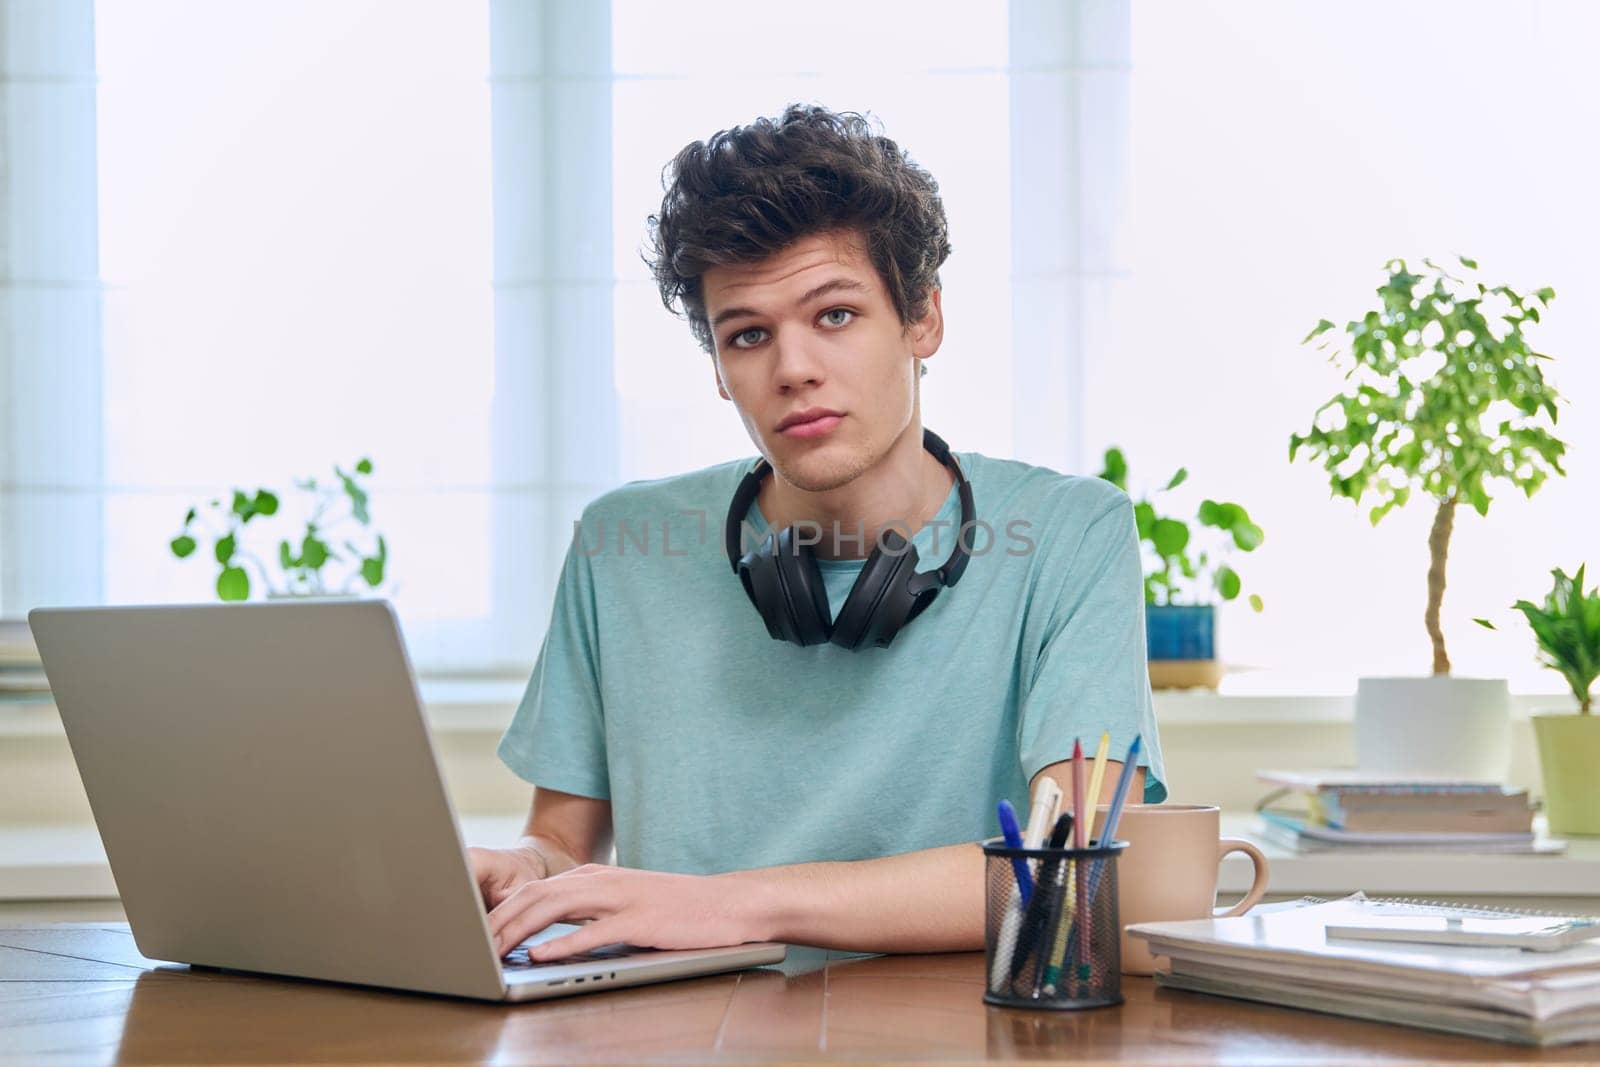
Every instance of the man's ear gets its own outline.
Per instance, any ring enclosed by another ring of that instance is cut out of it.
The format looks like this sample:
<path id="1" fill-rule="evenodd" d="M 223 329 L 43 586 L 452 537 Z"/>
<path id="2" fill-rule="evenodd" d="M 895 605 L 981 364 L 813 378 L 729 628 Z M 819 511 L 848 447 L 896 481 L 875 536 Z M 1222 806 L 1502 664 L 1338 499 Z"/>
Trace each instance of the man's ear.
<path id="1" fill-rule="evenodd" d="M 714 375 L 717 391 L 721 398 L 725 400 L 731 401 L 731 397 L 726 388 L 723 380 L 720 368 L 715 356 L 713 355 L 710 360 Z"/>
<path id="2" fill-rule="evenodd" d="M 922 318 L 910 324 L 909 331 L 912 347 L 912 354 L 920 359 L 929 358 L 937 352 L 942 342 L 944 324 L 942 315 L 941 290 L 934 287 L 930 292 L 927 312 Z"/>

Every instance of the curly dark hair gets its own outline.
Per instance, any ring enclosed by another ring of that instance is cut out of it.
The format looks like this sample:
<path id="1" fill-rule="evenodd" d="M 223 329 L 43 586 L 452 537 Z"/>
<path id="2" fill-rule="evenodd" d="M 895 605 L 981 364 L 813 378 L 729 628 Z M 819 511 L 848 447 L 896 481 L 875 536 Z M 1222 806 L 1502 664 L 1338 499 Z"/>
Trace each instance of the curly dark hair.
<path id="1" fill-rule="evenodd" d="M 876 134 L 866 118 L 855 112 L 836 113 L 822 106 L 790 104 L 777 121 L 765 117 L 685 146 L 663 172 L 664 195 L 659 214 L 648 217 L 653 254 L 645 255 L 667 309 L 677 315 L 680 302 L 698 343 L 709 355 L 715 348 L 705 308 L 702 277 L 713 266 L 757 262 L 806 236 L 843 230 L 855 230 L 889 293 L 903 326 L 926 315 L 931 291 L 940 287 L 938 270 L 951 252 L 947 222 L 935 179 L 887 137 Z"/>

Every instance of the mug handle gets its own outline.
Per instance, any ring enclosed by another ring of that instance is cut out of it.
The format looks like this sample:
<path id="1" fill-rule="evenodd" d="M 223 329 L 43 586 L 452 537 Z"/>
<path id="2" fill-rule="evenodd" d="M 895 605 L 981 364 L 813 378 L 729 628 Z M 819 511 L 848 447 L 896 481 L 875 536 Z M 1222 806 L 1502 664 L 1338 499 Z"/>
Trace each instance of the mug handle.
<path id="1" fill-rule="evenodd" d="M 1227 909 L 1215 909 L 1214 917 L 1218 918 L 1242 915 L 1259 902 L 1267 889 L 1268 879 L 1268 860 L 1254 843 L 1239 838 L 1223 837 L 1219 839 L 1218 863 L 1227 855 L 1234 852 L 1242 852 L 1248 855 L 1252 861 L 1254 872 L 1252 885 L 1241 901 Z"/>

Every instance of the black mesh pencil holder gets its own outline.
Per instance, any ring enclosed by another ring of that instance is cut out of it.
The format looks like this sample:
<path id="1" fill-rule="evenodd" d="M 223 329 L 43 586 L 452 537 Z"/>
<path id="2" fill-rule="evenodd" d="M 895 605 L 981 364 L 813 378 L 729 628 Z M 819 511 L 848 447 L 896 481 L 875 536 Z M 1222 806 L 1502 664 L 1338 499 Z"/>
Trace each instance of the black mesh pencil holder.
<path id="1" fill-rule="evenodd" d="M 1000 1006 L 1072 1010 L 1120 1004 L 1120 926 L 1118 914 L 1117 858 L 1128 842 L 1116 841 L 1089 849 L 1011 849 L 999 837 L 981 843 L 986 859 L 985 1002 Z M 1019 883 L 1018 864 L 1024 865 L 1032 891 L 1025 891 Z"/>

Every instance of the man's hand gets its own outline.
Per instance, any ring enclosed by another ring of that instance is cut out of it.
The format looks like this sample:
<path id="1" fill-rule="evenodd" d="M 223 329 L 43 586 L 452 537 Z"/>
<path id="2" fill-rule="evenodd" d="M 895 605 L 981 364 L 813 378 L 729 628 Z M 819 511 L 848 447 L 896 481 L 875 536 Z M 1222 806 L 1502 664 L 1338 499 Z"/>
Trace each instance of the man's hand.
<path id="1" fill-rule="evenodd" d="M 475 880 L 486 908 L 493 908 L 525 883 L 545 878 L 548 873 L 547 863 L 542 853 L 532 846 L 524 845 L 507 849 L 493 849 L 469 847 L 467 851 Z"/>
<path id="2" fill-rule="evenodd" d="M 722 876 L 699 876 L 661 873 L 594 864 L 587 864 L 548 878 L 525 881 L 495 903 L 487 918 L 497 954 L 502 955 L 553 923 L 591 920 L 579 930 L 530 948 L 531 960 L 549 961 L 614 943 L 664 949 L 719 947 L 761 939 L 748 898 L 751 887 Z"/>

